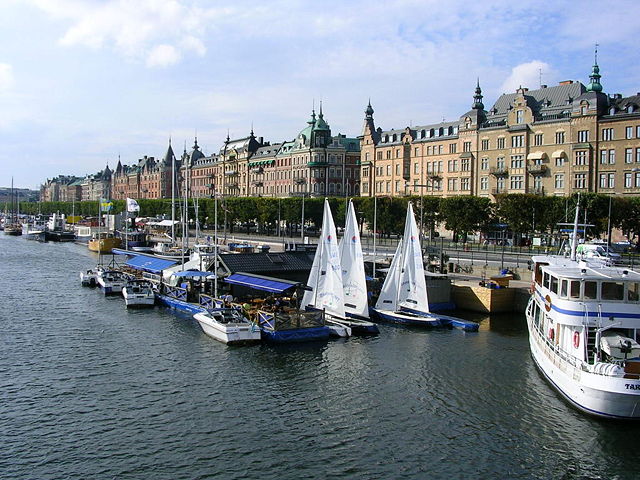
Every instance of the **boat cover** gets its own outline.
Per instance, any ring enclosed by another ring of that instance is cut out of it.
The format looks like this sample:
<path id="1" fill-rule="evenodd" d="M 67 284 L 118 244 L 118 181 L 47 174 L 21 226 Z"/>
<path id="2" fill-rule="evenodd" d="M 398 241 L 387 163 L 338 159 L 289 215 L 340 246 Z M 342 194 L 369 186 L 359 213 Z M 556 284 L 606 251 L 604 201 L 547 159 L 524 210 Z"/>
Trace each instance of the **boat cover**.
<path id="1" fill-rule="evenodd" d="M 181 271 L 173 273 L 173 276 L 177 277 L 192 278 L 203 278 L 203 277 L 207 278 L 212 277 L 210 278 L 215 278 L 215 272 L 206 271 L 188 270 L 184 270 L 186 271 Z"/>
<path id="2" fill-rule="evenodd" d="M 232 284 L 244 286 L 258 290 L 276 293 L 282 293 L 296 287 L 299 283 L 282 280 L 273 279 L 245 273 L 237 273 L 231 275 L 224 279 L 225 282 Z"/>
<path id="3" fill-rule="evenodd" d="M 127 260 L 126 265 L 136 269 L 154 273 L 159 273 L 168 268 L 176 264 L 177 262 L 170 260 L 149 257 L 149 256 L 137 255 Z"/>

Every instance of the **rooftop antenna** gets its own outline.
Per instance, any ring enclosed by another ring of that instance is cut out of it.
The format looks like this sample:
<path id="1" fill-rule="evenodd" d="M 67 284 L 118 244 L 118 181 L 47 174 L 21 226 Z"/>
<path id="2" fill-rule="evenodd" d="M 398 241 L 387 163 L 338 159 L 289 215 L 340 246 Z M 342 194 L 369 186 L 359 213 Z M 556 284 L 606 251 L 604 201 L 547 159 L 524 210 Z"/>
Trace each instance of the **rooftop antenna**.
<path id="1" fill-rule="evenodd" d="M 542 70 L 543 69 L 539 68 L 539 83 L 541 89 L 542 87 Z"/>
<path id="2" fill-rule="evenodd" d="M 596 41 L 595 46 L 595 53 L 594 55 L 595 63 L 597 66 L 597 57 L 599 44 Z"/>

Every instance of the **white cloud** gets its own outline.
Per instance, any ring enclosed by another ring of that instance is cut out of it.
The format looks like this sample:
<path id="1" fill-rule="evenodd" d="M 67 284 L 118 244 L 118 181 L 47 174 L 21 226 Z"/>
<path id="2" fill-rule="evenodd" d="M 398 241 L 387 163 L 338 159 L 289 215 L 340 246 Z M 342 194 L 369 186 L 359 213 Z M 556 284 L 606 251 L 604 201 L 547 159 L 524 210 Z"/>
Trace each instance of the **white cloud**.
<path id="1" fill-rule="evenodd" d="M 150 51 L 147 58 L 146 65 L 150 67 L 166 67 L 175 64 L 180 60 L 181 56 L 180 52 L 174 47 L 170 45 L 158 45 Z"/>
<path id="2" fill-rule="evenodd" d="M 12 65 L 4 63 L 0 63 L 0 92 L 3 92 L 9 89 L 13 86 L 14 82 L 13 69 Z"/>
<path id="3" fill-rule="evenodd" d="M 538 60 L 536 60 L 529 62 L 520 64 L 512 68 L 511 74 L 504 81 L 500 88 L 500 93 L 508 93 L 515 92 L 520 86 L 532 89 L 538 88 L 540 84 L 540 72 L 542 72 L 545 77 L 548 77 L 551 70 L 549 64 Z"/>
<path id="4" fill-rule="evenodd" d="M 215 16 L 224 17 L 231 12 L 227 9 L 203 9 L 194 4 L 189 4 L 182 0 L 111 0 L 103 2 L 79 2 L 75 0 L 30 0 L 33 4 L 54 18 L 72 23 L 59 40 L 60 44 L 67 47 L 82 46 L 90 48 L 111 48 L 129 58 L 141 61 L 151 67 L 172 65 L 181 59 L 184 53 L 189 52 L 202 56 L 207 52 L 202 38 L 206 31 L 206 22 Z"/>

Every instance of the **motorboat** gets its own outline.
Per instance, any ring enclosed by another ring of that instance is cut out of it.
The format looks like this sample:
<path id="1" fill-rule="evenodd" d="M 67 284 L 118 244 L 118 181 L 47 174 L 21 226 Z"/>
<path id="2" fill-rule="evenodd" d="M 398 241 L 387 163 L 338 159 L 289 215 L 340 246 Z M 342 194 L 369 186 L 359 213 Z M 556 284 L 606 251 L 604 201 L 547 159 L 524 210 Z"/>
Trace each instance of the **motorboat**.
<path id="1" fill-rule="evenodd" d="M 593 259 L 580 259 L 576 256 L 578 205 L 576 215 L 570 256 L 544 255 L 533 257 L 532 292 L 526 311 L 530 347 L 533 360 L 546 379 L 571 405 L 584 412 L 596 416 L 617 419 L 640 419 L 640 297 L 640 273 Z"/>
<path id="2" fill-rule="evenodd" d="M 193 316 L 199 323 L 205 334 L 221 342 L 229 345 L 248 344 L 260 342 L 261 338 L 260 328 L 254 323 L 249 320 L 238 310 L 231 308 L 223 308 L 221 309 L 215 309 L 204 312 L 197 313 Z"/>
<path id="3" fill-rule="evenodd" d="M 98 270 L 96 278 L 97 284 L 105 295 L 117 295 L 122 293 L 122 289 L 126 285 L 130 278 L 129 274 L 115 270 L 104 269 L 106 270 Z"/>
<path id="4" fill-rule="evenodd" d="M 80 272 L 80 278 L 82 286 L 91 287 L 97 287 L 97 278 L 98 274 L 97 270 L 92 269 L 88 269 L 87 271 Z"/>
<path id="5" fill-rule="evenodd" d="M 155 294 L 151 282 L 143 279 L 130 279 L 122 289 L 122 293 L 127 308 L 138 308 L 153 307 L 155 303 Z"/>
<path id="6" fill-rule="evenodd" d="M 101 254 L 111 253 L 114 248 L 119 248 L 121 245 L 121 239 L 115 236 L 111 233 L 98 233 L 93 235 L 92 239 L 88 243 L 88 249 L 91 251 L 97 252 Z"/>

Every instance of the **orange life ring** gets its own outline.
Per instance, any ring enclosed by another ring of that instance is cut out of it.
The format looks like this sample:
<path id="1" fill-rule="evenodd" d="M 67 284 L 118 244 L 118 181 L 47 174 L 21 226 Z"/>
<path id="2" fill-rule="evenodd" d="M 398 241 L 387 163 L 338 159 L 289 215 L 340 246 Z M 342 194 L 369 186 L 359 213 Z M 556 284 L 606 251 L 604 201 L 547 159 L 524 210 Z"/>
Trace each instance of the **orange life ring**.
<path id="1" fill-rule="evenodd" d="M 575 349 L 579 348 L 580 342 L 580 336 L 579 332 L 575 331 L 573 337 L 573 345 Z"/>
<path id="2" fill-rule="evenodd" d="M 548 312 L 551 310 L 552 306 L 552 304 L 551 299 L 549 295 L 546 295 L 544 299 L 544 306 L 546 311 Z"/>
<path id="3" fill-rule="evenodd" d="M 550 340 L 554 340 L 554 328 L 552 327 L 550 327 L 548 334 L 548 336 Z"/>

